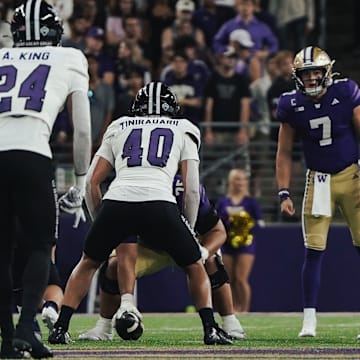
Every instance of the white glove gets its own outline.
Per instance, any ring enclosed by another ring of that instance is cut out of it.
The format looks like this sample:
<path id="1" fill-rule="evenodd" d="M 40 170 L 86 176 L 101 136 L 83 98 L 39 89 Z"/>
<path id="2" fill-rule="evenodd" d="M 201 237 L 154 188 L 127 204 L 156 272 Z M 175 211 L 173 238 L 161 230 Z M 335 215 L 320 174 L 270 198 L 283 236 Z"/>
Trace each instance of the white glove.
<path id="1" fill-rule="evenodd" d="M 72 186 L 59 200 L 59 205 L 60 209 L 66 213 L 71 214 L 75 214 L 75 220 L 72 228 L 77 228 L 81 219 L 85 223 L 86 219 L 82 206 L 83 199 L 84 195 L 82 190 L 76 186 Z"/>
<path id="2" fill-rule="evenodd" d="M 209 252 L 206 247 L 203 246 L 199 244 L 200 251 L 201 253 L 201 258 L 204 265 L 209 256 Z"/>
<path id="3" fill-rule="evenodd" d="M 115 315 L 115 319 L 119 319 L 124 312 L 130 312 L 136 314 L 141 320 L 143 316 L 142 315 L 136 307 L 136 306 L 128 302 L 127 302 L 123 304 L 122 303 Z"/>

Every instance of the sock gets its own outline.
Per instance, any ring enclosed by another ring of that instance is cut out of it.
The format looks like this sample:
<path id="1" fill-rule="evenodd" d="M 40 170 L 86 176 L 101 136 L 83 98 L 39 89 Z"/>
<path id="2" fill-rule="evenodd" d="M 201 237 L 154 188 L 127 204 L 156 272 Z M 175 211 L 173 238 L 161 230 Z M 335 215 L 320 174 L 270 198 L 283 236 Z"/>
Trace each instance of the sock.
<path id="1" fill-rule="evenodd" d="M 201 319 L 204 330 L 206 328 L 217 326 L 214 318 L 213 309 L 211 308 L 203 308 L 198 310 L 198 312 Z"/>
<path id="2" fill-rule="evenodd" d="M 321 274 L 321 268 L 322 260 L 324 252 L 310 249 L 305 249 L 305 258 L 302 271 L 303 297 L 304 308 L 316 308 L 317 304 L 318 295 L 320 286 Z"/>
<path id="3" fill-rule="evenodd" d="M 38 307 L 42 300 L 42 297 L 48 282 L 50 266 L 50 250 L 33 250 L 30 254 L 24 271 L 23 280 L 23 294 L 22 309 L 19 320 L 19 327 L 24 327 L 32 326 L 33 320 L 37 313 Z"/>
<path id="4" fill-rule="evenodd" d="M 47 307 L 51 307 L 55 309 L 57 313 L 58 311 L 58 305 L 53 301 L 47 301 L 43 304 L 43 308 Z"/>
<path id="5" fill-rule="evenodd" d="M 54 326 L 56 328 L 62 327 L 65 331 L 68 331 L 70 320 L 72 316 L 75 311 L 76 310 L 66 305 L 62 305 L 59 317 L 57 321 Z"/>

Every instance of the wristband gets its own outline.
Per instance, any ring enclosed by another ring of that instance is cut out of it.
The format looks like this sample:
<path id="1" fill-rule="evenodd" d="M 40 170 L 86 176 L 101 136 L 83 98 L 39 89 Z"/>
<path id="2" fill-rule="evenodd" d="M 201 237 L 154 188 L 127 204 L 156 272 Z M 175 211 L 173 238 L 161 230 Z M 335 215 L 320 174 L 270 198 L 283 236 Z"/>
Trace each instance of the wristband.
<path id="1" fill-rule="evenodd" d="M 290 198 L 290 193 L 288 188 L 283 188 L 278 191 L 278 195 L 280 204 L 285 200 L 289 198 Z"/>

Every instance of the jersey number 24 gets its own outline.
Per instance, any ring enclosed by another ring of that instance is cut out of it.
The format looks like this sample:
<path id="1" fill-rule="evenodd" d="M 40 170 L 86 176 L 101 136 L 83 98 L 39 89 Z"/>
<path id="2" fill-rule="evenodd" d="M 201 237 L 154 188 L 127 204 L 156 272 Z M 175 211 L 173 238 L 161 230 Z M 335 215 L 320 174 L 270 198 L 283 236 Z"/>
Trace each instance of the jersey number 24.
<path id="1" fill-rule="evenodd" d="M 43 100 L 46 94 L 45 87 L 51 66 L 43 65 L 39 65 L 27 76 L 21 84 L 19 90 L 18 97 L 27 98 L 25 105 L 25 110 L 32 110 L 37 112 L 41 112 L 43 104 Z M 5 93 L 11 91 L 15 86 L 16 84 L 18 69 L 12 65 L 0 66 L 0 93 Z M 12 97 L 10 96 L 0 97 L 0 113 L 7 112 L 12 110 Z"/>

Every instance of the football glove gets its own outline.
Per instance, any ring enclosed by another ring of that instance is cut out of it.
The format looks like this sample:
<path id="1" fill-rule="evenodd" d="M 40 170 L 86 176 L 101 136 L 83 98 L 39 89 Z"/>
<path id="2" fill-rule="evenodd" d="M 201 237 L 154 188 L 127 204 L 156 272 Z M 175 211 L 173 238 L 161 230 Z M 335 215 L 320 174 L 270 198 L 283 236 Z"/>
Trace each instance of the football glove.
<path id="1" fill-rule="evenodd" d="M 143 316 L 142 315 L 136 307 L 136 306 L 128 302 L 121 304 L 115 315 L 115 319 L 120 319 L 121 316 L 126 312 L 135 313 L 141 320 Z"/>
<path id="2" fill-rule="evenodd" d="M 59 201 L 59 205 L 60 209 L 66 213 L 75 215 L 75 219 L 74 221 L 73 228 L 77 228 L 81 219 L 84 223 L 86 220 L 85 214 L 82 207 L 83 197 L 83 191 L 76 186 L 72 186 L 64 195 L 60 197 Z"/>

